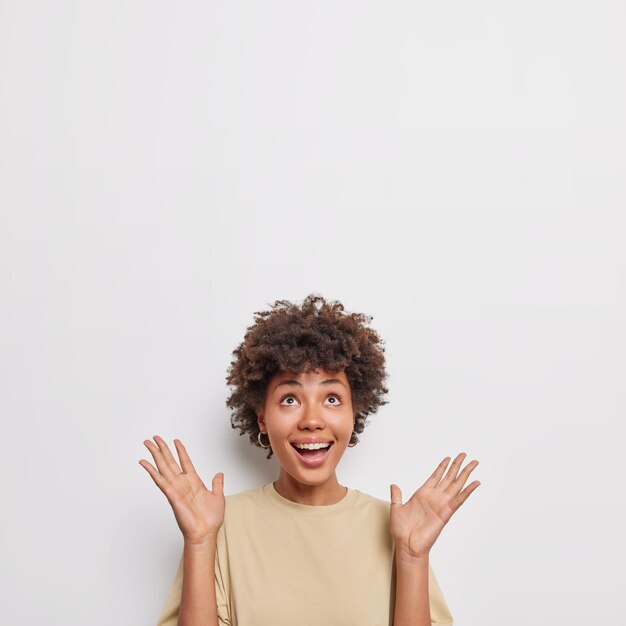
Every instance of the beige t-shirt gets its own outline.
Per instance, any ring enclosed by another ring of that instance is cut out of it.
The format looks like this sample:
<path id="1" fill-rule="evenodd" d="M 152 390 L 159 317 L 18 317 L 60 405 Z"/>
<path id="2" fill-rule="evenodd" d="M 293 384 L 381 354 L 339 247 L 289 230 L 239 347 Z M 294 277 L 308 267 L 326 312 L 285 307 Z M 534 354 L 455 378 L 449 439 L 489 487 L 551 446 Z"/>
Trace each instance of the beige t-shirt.
<path id="1" fill-rule="evenodd" d="M 270 483 L 235 495 L 227 496 L 224 522 L 218 534 L 215 567 L 215 582 L 220 626 L 390 626 L 393 622 L 395 595 L 394 547 L 389 528 L 389 503 L 353 489 L 338 503 L 325 506 L 313 506 L 295 503 L 278 494 Z M 429 572 L 429 590 L 432 625 L 452 625 L 452 617 L 431 568 Z M 157 626 L 176 626 L 182 590 L 182 556 L 177 574 Z"/>

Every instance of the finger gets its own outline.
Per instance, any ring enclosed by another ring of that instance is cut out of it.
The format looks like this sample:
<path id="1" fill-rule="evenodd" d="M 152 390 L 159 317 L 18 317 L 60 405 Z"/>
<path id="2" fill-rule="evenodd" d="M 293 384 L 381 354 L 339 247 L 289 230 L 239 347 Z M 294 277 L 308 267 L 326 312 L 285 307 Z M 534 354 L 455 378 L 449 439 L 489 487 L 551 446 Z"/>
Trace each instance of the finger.
<path id="1" fill-rule="evenodd" d="M 181 441 L 177 439 L 174 439 L 174 443 L 180 460 L 183 472 L 187 474 L 197 473 L 185 448 Z"/>
<path id="2" fill-rule="evenodd" d="M 212 491 L 217 495 L 223 495 L 223 490 L 224 474 L 220 472 L 215 475 L 212 480 Z"/>
<path id="3" fill-rule="evenodd" d="M 171 481 L 175 476 L 165 459 L 160 448 L 155 443 L 150 440 L 145 440 L 144 443 L 150 452 L 161 475 L 168 480 Z"/>
<path id="4" fill-rule="evenodd" d="M 438 485 L 440 480 L 450 460 L 450 457 L 446 457 L 438 466 L 424 484 L 424 485 L 434 487 Z"/>
<path id="5" fill-rule="evenodd" d="M 172 473 L 176 476 L 180 475 L 182 471 L 173 455 L 172 454 L 166 442 L 162 438 L 155 434 L 154 439 L 162 453 L 165 460 Z"/>
<path id="6" fill-rule="evenodd" d="M 452 493 L 457 493 L 461 491 L 468 479 L 472 471 L 477 467 L 479 463 L 477 460 L 473 460 L 466 466 L 458 476 L 455 481 L 452 482 L 446 490 L 447 492 Z"/>
<path id="7" fill-rule="evenodd" d="M 474 481 L 469 485 L 460 493 L 451 500 L 449 504 L 451 508 L 455 511 L 462 505 L 476 488 L 481 484 L 480 481 Z"/>
<path id="8" fill-rule="evenodd" d="M 401 490 L 398 485 L 392 484 L 390 486 L 390 495 L 391 505 L 402 504 L 402 494 Z"/>
<path id="9" fill-rule="evenodd" d="M 443 479 L 439 485 L 440 488 L 446 489 L 452 481 L 456 479 L 459 468 L 462 462 L 466 455 L 466 452 L 461 452 L 455 459 L 451 465 L 446 475 Z"/>
<path id="10" fill-rule="evenodd" d="M 140 465 L 146 469 L 159 489 L 164 493 L 167 486 L 168 482 L 159 472 L 156 468 L 152 466 L 149 462 L 142 458 L 139 462 Z"/>

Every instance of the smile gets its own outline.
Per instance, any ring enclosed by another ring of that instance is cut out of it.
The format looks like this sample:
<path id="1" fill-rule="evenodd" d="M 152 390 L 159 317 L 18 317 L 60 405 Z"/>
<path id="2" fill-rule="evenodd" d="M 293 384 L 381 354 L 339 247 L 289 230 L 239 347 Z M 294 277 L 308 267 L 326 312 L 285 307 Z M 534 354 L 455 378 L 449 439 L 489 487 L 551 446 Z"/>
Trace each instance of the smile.
<path id="1" fill-rule="evenodd" d="M 309 467 L 317 467 L 323 464 L 328 456 L 333 444 L 329 442 L 327 443 L 305 444 L 292 444 L 292 448 L 294 449 L 296 455 L 303 464 Z"/>

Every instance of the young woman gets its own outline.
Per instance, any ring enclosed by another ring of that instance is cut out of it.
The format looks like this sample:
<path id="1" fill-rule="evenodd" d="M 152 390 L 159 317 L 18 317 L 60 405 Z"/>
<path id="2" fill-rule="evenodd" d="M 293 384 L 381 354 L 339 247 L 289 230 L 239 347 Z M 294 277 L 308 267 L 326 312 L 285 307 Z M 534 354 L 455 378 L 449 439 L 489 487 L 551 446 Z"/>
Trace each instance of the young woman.
<path id="1" fill-rule="evenodd" d="M 233 390 L 226 404 L 233 410 L 231 423 L 255 445 L 275 454 L 281 468 L 276 481 L 235 495 L 223 497 L 224 474 L 215 474 L 209 490 L 198 476 L 181 440 L 174 439 L 179 464 L 161 436 L 144 442 L 156 464 L 140 461 L 171 505 L 184 539 L 183 553 L 173 586 L 158 626 L 390 626 L 452 625 L 452 618 L 428 561 L 430 550 L 447 522 L 480 483 L 465 484 L 479 461 L 474 460 L 462 467 L 466 454 L 445 458 L 405 504 L 399 486 L 391 484 L 389 503 L 340 484 L 335 470 L 346 449 L 355 445 L 369 415 L 386 403 L 384 344 L 365 315 L 345 312 L 342 305 L 312 294 L 300 305 L 278 300 L 269 311 L 259 312 L 233 356 L 227 379 Z"/>

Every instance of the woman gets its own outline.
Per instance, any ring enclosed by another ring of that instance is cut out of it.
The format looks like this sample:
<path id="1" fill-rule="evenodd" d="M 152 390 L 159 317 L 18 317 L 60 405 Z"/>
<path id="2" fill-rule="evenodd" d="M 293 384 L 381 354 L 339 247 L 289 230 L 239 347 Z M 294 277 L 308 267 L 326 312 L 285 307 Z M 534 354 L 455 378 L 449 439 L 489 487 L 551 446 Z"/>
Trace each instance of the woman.
<path id="1" fill-rule="evenodd" d="M 384 349 L 382 340 L 369 326 L 370 316 L 346 313 L 340 302 L 327 302 L 321 296 L 309 295 L 301 305 L 277 300 L 269 311 L 259 312 L 234 354 L 226 381 L 234 388 L 226 404 L 233 410 L 232 424 L 254 444 L 276 455 L 281 468 L 276 482 L 224 498 L 222 472 L 214 475 L 210 491 L 200 480 L 181 441 L 174 439 L 180 466 L 162 437 L 144 441 L 156 464 L 156 468 L 143 458 L 140 462 L 169 501 L 185 541 L 178 572 L 158 625 L 301 626 L 310 625 L 347 626 L 428 626 L 453 622 L 429 563 L 429 552 L 448 520 L 480 483 L 465 484 L 478 462 L 474 460 L 462 468 L 465 453 L 458 454 L 448 469 L 448 456 L 404 505 L 399 486 L 390 485 L 391 504 L 340 484 L 335 470 L 346 449 L 355 445 L 369 415 L 386 403 Z"/>

